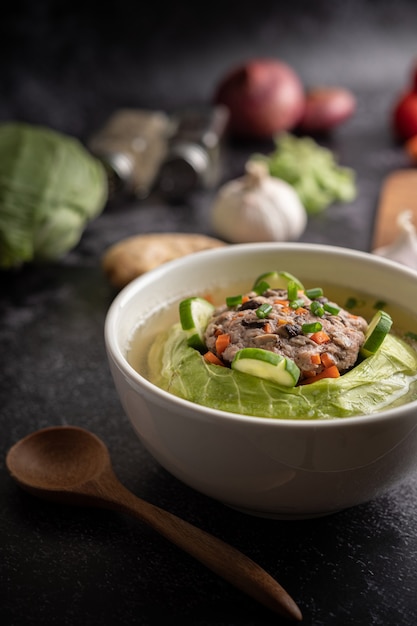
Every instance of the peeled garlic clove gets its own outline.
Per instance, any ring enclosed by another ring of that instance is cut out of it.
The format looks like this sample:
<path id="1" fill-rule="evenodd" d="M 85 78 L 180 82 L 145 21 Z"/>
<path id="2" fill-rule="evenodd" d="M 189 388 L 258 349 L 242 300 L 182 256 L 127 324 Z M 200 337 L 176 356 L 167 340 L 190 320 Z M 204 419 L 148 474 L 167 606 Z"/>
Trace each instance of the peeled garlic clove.
<path id="1" fill-rule="evenodd" d="M 407 210 L 400 213 L 397 219 L 397 223 L 399 228 L 399 234 L 392 244 L 375 249 L 373 253 L 390 259 L 417 270 L 417 234 L 414 226 L 412 222 L 412 212 Z"/>
<path id="2" fill-rule="evenodd" d="M 260 161 L 247 161 L 245 175 L 226 183 L 219 189 L 211 210 L 211 220 L 213 228 L 220 237 L 230 242 L 239 243 L 262 241 L 278 241 L 295 240 L 301 235 L 307 225 L 307 213 L 299 198 L 297 193 L 290 184 L 282 180 L 270 176 L 266 164 Z"/>

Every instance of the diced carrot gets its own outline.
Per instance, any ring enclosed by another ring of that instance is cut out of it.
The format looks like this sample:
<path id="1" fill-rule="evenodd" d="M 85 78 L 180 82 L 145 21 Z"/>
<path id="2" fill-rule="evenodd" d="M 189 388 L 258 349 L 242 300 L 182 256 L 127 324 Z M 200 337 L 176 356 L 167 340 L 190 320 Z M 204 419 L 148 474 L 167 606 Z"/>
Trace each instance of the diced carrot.
<path id="1" fill-rule="evenodd" d="M 303 307 L 297 307 L 299 308 L 295 309 L 295 313 L 299 315 L 303 315 L 307 314 L 308 310 Z"/>
<path id="2" fill-rule="evenodd" d="M 316 353 L 311 355 L 311 363 L 317 365 L 319 365 L 321 362 L 321 357 L 319 353 Z"/>
<path id="3" fill-rule="evenodd" d="M 322 378 L 336 378 L 340 377 L 340 373 L 339 370 L 336 365 L 330 365 L 332 366 L 325 368 L 320 374 L 316 375 Z"/>
<path id="4" fill-rule="evenodd" d="M 212 352 L 211 351 L 207 351 L 203 356 L 203 357 L 208 363 L 221 366 L 224 366 L 223 362 Z"/>
<path id="5" fill-rule="evenodd" d="M 244 295 L 242 298 L 242 303 L 245 303 L 249 301 L 249 297 L 248 295 Z"/>
<path id="6" fill-rule="evenodd" d="M 206 294 L 202 296 L 203 298 L 209 302 L 213 303 L 214 301 L 212 294 Z"/>
<path id="7" fill-rule="evenodd" d="M 311 340 L 320 345 L 321 344 L 326 343 L 331 340 L 330 339 L 330 338 L 326 332 L 322 330 L 321 330 L 312 334 L 310 337 Z"/>
<path id="8" fill-rule="evenodd" d="M 263 331 L 268 334 L 271 334 L 272 332 L 272 328 L 270 323 L 268 321 L 263 327 Z"/>
<path id="9" fill-rule="evenodd" d="M 302 382 L 305 384 L 309 384 L 325 378 L 336 378 L 340 377 L 340 373 L 336 365 L 333 365 L 327 368 L 326 368 L 321 372 L 315 376 L 306 380 Z"/>
<path id="10" fill-rule="evenodd" d="M 282 300 L 278 299 L 274 301 L 274 304 L 280 304 L 284 306 L 288 306 L 289 305 L 289 301 L 287 300 Z"/>
<path id="11" fill-rule="evenodd" d="M 323 353 L 321 356 L 321 362 L 325 368 L 332 367 L 330 366 L 334 365 L 334 360 L 332 356 L 328 353 Z"/>
<path id="12" fill-rule="evenodd" d="M 280 317 L 277 321 L 279 325 L 284 325 L 288 323 L 289 322 L 285 319 L 281 318 Z"/>
<path id="13" fill-rule="evenodd" d="M 226 348 L 229 344 L 231 339 L 229 334 L 225 333 L 223 333 L 218 336 L 216 340 L 216 351 L 218 355 L 221 355 Z"/>

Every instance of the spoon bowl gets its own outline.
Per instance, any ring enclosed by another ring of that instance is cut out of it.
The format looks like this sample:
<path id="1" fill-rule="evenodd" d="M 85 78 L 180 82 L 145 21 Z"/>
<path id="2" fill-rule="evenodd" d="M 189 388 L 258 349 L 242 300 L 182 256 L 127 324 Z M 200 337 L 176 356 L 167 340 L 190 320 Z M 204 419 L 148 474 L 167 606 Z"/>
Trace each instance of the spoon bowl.
<path id="1" fill-rule="evenodd" d="M 300 621 L 302 617 L 299 607 L 278 582 L 253 561 L 228 544 L 172 514 L 137 497 L 121 484 L 113 471 L 109 452 L 106 446 L 96 435 L 82 428 L 66 426 L 44 428 L 27 436 L 11 447 L 6 457 L 6 465 L 13 479 L 24 489 L 34 495 L 50 500 L 71 504 L 104 507 L 132 515 L 146 523 L 160 534 L 198 560 L 220 576 L 270 609 L 289 619 Z"/>
<path id="2" fill-rule="evenodd" d="M 110 465 L 110 457 L 107 449 L 103 442 L 92 433 L 80 428 L 68 427 L 42 429 L 30 435 L 11 448 L 7 457 L 8 467 L 16 481 L 24 488 L 38 492 L 50 492 L 70 490 L 100 475 L 102 471 Z"/>

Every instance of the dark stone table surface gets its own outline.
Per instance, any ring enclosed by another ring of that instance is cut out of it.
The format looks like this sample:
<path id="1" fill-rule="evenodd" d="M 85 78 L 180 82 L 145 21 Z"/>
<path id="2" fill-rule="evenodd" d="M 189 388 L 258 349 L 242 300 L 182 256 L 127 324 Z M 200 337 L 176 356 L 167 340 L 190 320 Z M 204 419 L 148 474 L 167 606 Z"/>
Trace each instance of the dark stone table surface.
<path id="1" fill-rule="evenodd" d="M 214 191 L 197 193 L 174 206 L 156 195 L 140 200 L 126 198 L 114 201 L 88 226 L 78 246 L 58 262 L 0 273 L 0 621 L 7 626 L 143 626 L 163 623 L 199 626 L 259 626 L 285 623 L 138 522 L 113 512 L 73 508 L 39 501 L 20 490 L 8 475 L 4 462 L 7 449 L 22 436 L 48 425 L 72 424 L 89 428 L 102 437 L 109 447 L 117 475 L 133 492 L 226 540 L 261 564 L 287 588 L 302 609 L 306 626 L 414 626 L 417 622 L 417 476 L 413 474 L 384 497 L 321 519 L 298 521 L 269 520 L 242 514 L 191 490 L 160 467 L 142 447 L 123 412 L 112 383 L 104 349 L 103 324 L 115 292 L 101 270 L 100 257 L 109 245 L 133 233 L 178 231 L 210 233 L 209 210 Z M 354 202 L 332 206 L 320 215 L 311 217 L 301 240 L 370 251 L 374 219 L 383 180 L 393 169 L 410 166 L 403 150 L 391 135 L 390 112 L 398 93 L 405 87 L 417 55 L 417 5 L 411 0 L 386 1 L 332 0 L 277 2 L 167 3 L 62 1 L 54 2 L 17 0 L 2 6 L 0 25 L 0 121 L 20 120 L 49 126 L 85 141 L 118 107 L 132 107 L 167 110 L 210 101 L 216 81 L 234 63 L 253 56 L 272 56 L 286 61 L 297 70 L 305 84 L 342 84 L 357 94 L 357 114 L 325 140 L 341 163 L 355 169 L 359 194 Z M 240 175 L 246 158 L 253 151 L 270 147 L 228 143 L 223 180 Z"/>

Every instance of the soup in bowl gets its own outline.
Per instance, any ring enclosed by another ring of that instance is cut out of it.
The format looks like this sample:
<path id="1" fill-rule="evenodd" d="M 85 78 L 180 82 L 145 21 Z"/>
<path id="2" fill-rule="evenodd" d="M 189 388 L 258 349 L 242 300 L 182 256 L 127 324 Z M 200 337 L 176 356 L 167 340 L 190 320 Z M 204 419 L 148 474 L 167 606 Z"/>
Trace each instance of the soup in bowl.
<path id="1" fill-rule="evenodd" d="M 191 487 L 241 511 L 267 517 L 296 518 L 320 516 L 371 500 L 407 476 L 417 465 L 417 316 L 413 300 L 417 285 L 417 273 L 398 264 L 370 254 L 337 247 L 297 243 L 235 244 L 191 255 L 166 264 L 133 281 L 117 295 L 108 312 L 105 327 L 105 341 L 112 375 L 123 407 L 143 445 L 164 468 Z M 229 349 L 229 360 L 217 353 L 218 362 L 207 360 L 207 353 L 215 353 L 216 335 L 234 334 L 218 324 L 226 315 L 231 320 L 240 316 L 252 333 L 251 354 L 240 352 L 239 338 Z M 350 337 L 332 337 L 333 344 L 315 343 L 333 319 L 340 326 L 355 326 L 356 352 L 346 359 Z M 384 339 L 365 350 L 367 334 L 378 317 L 391 320 Z M 284 339 L 296 327 L 295 342 L 308 348 L 315 362 L 307 367 Z M 277 274 L 286 276 L 286 292 L 275 293 L 273 281 Z M 271 341 L 288 351 L 270 361 Z M 292 375 L 274 379 L 277 371 L 283 369 Z M 252 289 L 265 277 L 261 290 Z M 266 356 L 267 364 L 255 360 Z"/>

